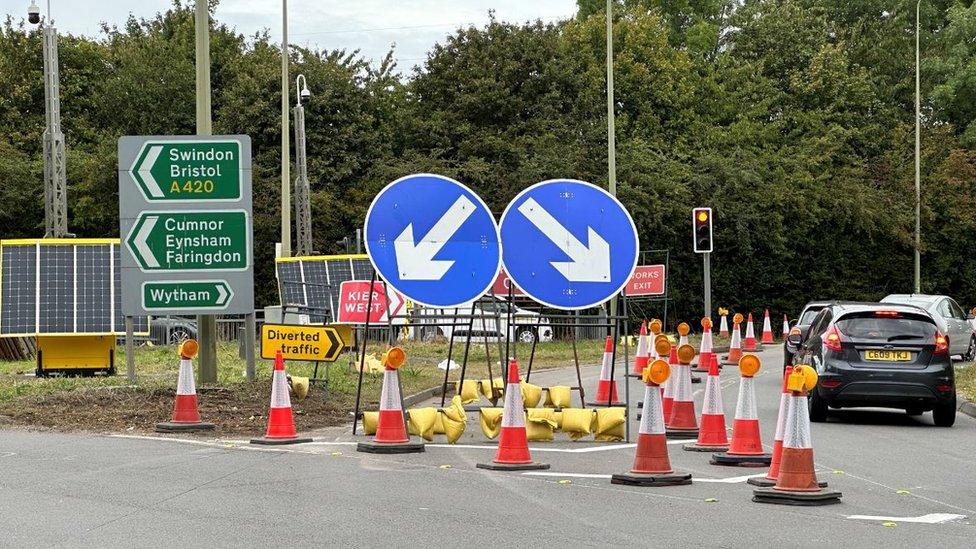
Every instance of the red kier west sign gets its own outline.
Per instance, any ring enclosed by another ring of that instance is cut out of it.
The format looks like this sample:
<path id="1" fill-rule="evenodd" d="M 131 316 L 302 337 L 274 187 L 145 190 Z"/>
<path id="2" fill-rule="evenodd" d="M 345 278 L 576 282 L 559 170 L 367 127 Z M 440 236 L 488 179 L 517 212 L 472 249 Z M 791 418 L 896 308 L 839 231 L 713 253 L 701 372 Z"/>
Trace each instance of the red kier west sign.
<path id="1" fill-rule="evenodd" d="M 337 323 L 356 324 L 365 324 L 368 310 L 370 324 L 380 324 L 388 322 L 387 301 L 384 284 L 380 282 L 373 283 L 372 301 L 370 303 L 370 281 L 345 281 L 340 284 L 339 308 L 337 319 Z M 404 299 L 396 292 L 392 290 L 389 299 L 389 308 L 394 316 L 404 313 Z M 394 323 L 403 323 L 402 319 Z"/>
<path id="2" fill-rule="evenodd" d="M 646 265 L 644 266 L 637 266 L 625 289 L 627 296 L 665 295 L 665 265 Z"/>

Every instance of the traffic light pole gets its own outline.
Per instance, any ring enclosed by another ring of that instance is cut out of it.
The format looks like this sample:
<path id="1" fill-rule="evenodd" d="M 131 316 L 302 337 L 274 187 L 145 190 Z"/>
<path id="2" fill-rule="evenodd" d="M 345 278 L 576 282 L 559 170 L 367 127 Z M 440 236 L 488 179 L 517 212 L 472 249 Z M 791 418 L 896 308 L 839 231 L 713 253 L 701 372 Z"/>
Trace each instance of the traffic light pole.
<path id="1" fill-rule="evenodd" d="M 703 257 L 704 281 L 704 317 L 710 317 L 711 307 L 711 292 L 710 269 L 710 252 L 702 253 Z"/>

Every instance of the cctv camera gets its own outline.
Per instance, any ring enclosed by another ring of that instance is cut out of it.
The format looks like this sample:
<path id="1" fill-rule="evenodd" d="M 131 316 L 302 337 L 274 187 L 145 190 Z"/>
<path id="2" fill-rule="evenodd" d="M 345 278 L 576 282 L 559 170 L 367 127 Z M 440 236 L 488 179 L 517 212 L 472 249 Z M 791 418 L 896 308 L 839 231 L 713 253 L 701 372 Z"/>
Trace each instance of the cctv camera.
<path id="1" fill-rule="evenodd" d="M 302 102 L 306 102 L 310 100 L 312 94 L 311 94 L 310 90 L 307 87 L 302 89 L 300 93 L 300 97 Z"/>
<path id="2" fill-rule="evenodd" d="M 31 24 L 38 24 L 40 21 L 40 10 L 36 3 L 33 0 L 28 8 L 28 19 Z"/>

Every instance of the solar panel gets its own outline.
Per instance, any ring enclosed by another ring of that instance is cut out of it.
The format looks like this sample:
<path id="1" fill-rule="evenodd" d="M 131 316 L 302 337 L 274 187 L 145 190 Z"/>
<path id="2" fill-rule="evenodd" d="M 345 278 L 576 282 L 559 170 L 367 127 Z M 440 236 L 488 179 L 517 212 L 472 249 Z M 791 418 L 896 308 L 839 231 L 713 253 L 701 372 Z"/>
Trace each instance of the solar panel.
<path id="1" fill-rule="evenodd" d="M 337 311 L 341 282 L 352 280 L 369 280 L 372 276 L 372 267 L 366 255 L 340 255 L 338 256 L 315 256 L 292 258 L 279 258 L 277 262 L 277 271 L 280 297 L 283 306 L 291 305 L 300 307 L 311 314 L 310 319 L 313 322 L 333 321 L 333 312 Z"/>
<path id="2" fill-rule="evenodd" d="M 119 241 L 115 239 L 62 239 L 28 240 L 0 240 L 0 336 L 17 336 L 43 334 L 89 334 L 124 333 L 124 318 L 121 314 L 119 252 Z M 148 333 L 148 317 L 134 317 L 135 333 Z"/>

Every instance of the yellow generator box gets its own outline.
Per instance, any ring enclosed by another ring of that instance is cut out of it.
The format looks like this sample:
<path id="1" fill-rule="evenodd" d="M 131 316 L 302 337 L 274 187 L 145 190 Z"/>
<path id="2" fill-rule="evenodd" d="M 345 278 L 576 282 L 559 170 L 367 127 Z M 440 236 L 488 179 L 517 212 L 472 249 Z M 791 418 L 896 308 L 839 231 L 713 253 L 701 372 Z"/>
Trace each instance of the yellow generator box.
<path id="1" fill-rule="evenodd" d="M 103 335 L 37 335 L 37 377 L 45 377 L 54 373 L 61 373 L 71 375 L 93 375 L 97 372 L 103 372 L 113 376 L 116 371 L 114 361 L 115 355 L 116 337 L 113 333 Z"/>

